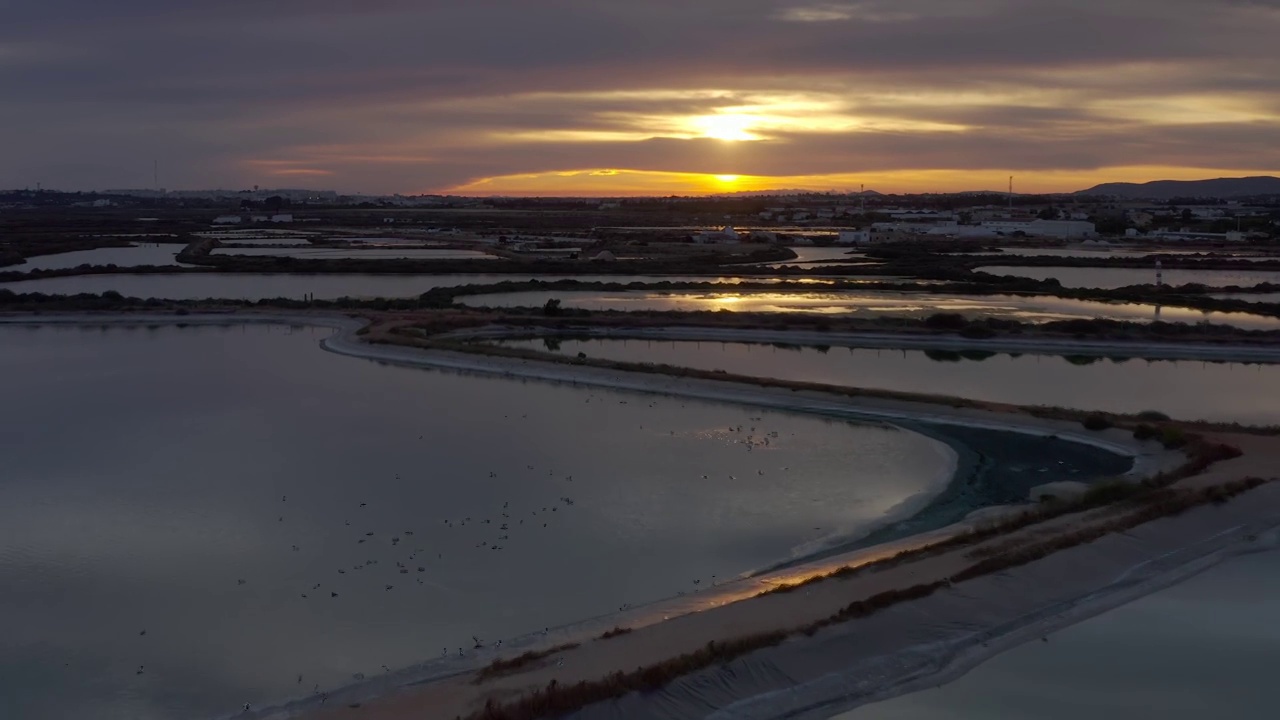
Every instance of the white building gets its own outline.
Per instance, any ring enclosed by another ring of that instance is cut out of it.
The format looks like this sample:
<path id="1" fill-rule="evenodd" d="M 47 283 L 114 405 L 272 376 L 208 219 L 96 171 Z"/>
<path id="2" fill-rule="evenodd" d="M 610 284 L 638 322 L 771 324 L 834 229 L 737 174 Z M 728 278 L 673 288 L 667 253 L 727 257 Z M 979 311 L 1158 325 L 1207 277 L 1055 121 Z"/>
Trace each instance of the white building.
<path id="1" fill-rule="evenodd" d="M 1096 227 L 1093 222 L 1074 220 L 1047 220 L 1037 219 L 1031 223 L 1032 227 L 1032 234 L 1065 239 L 1083 239 L 1097 236 Z"/>
<path id="2" fill-rule="evenodd" d="M 968 225 L 954 225 L 940 226 L 929 230 L 926 234 L 932 236 L 940 236 L 961 239 L 989 239 L 997 237 L 997 232 L 984 227 Z"/>
<path id="3" fill-rule="evenodd" d="M 918 222 L 953 222 L 957 220 L 956 214 L 951 212 L 944 212 L 924 210 L 909 210 L 889 213 L 890 217 L 895 221 Z"/>
<path id="4" fill-rule="evenodd" d="M 288 213 L 273 214 L 270 219 L 270 222 L 277 223 L 292 223 L 294 219 L 293 215 Z"/>
<path id="5" fill-rule="evenodd" d="M 1008 235 L 1020 232 L 1030 236 L 1051 237 L 1061 239 L 1084 239 L 1096 236 L 1096 227 L 1092 222 L 1071 220 L 1035 220 L 1006 219 L 1002 220 L 989 220 L 981 223 L 981 227 L 994 232 Z"/>
<path id="6" fill-rule="evenodd" d="M 1223 233 L 1216 233 L 1192 231 L 1185 228 L 1179 231 L 1163 231 L 1150 233 L 1152 236 L 1162 240 L 1179 241 L 1200 241 L 1211 242 L 1215 241 L 1230 242 L 1243 242 L 1247 239 L 1245 233 L 1234 231 Z"/>
<path id="7" fill-rule="evenodd" d="M 243 222 L 243 218 L 239 215 L 223 215 L 214 218 L 212 222 L 216 225 L 239 224 Z"/>
<path id="8" fill-rule="evenodd" d="M 851 245 L 868 244 L 871 242 L 871 232 L 868 230 L 858 230 L 854 231 L 840 231 L 836 239 L 836 244 L 847 244 Z"/>
<path id="9" fill-rule="evenodd" d="M 878 231 L 904 233 L 915 233 L 920 234 L 931 233 L 935 234 L 955 232 L 959 227 L 958 223 L 954 222 L 878 222 L 872 224 L 872 229 Z"/>
<path id="10" fill-rule="evenodd" d="M 699 233 L 694 236 L 694 242 L 700 244 L 736 244 L 740 242 L 740 235 L 732 226 L 727 226 L 718 231 L 710 231 Z"/>

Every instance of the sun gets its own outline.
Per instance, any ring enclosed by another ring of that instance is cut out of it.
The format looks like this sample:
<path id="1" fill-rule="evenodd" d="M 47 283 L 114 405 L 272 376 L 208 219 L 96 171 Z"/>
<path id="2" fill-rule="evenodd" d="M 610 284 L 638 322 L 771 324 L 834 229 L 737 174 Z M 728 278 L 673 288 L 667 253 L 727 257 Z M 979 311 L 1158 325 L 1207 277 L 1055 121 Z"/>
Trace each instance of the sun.
<path id="1" fill-rule="evenodd" d="M 735 183 L 740 179 L 739 175 L 728 174 L 724 175 L 715 175 L 716 180 L 722 183 L 727 184 L 731 184 Z"/>
<path id="2" fill-rule="evenodd" d="M 761 138 L 750 131 L 751 127 L 757 124 L 757 119 L 750 115 L 731 113 L 698 116 L 693 121 L 693 125 L 701 136 L 726 141 L 742 141 L 757 140 Z"/>

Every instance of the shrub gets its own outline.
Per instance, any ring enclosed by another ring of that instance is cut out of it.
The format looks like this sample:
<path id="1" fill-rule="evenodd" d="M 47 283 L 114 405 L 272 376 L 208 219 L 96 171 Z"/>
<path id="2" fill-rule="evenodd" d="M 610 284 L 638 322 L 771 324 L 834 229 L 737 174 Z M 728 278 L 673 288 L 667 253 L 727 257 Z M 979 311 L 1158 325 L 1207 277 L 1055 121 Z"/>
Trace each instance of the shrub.
<path id="1" fill-rule="evenodd" d="M 1141 420 L 1148 421 L 1165 422 L 1170 421 L 1170 417 L 1166 414 L 1162 412 L 1151 410 L 1145 410 L 1137 414 L 1136 417 Z"/>
<path id="2" fill-rule="evenodd" d="M 1112 427 L 1112 423 L 1108 417 L 1099 413 L 1089 414 L 1081 423 L 1087 430 L 1094 431 L 1098 431 L 1105 430 Z"/>
<path id="3" fill-rule="evenodd" d="M 956 313 L 936 313 L 925 319 L 924 323 L 926 327 L 938 329 L 960 330 L 965 328 L 969 323 L 962 314 Z"/>
<path id="4" fill-rule="evenodd" d="M 634 630 L 630 628 L 624 628 L 619 626 L 605 632 L 599 636 L 599 639 L 604 640 L 610 639 L 616 637 L 630 633 Z"/>
<path id="5" fill-rule="evenodd" d="M 1080 505 L 1087 508 L 1098 507 L 1110 504 L 1133 497 L 1144 489 L 1141 485 L 1119 481 L 1111 481 L 1093 485 L 1080 497 Z"/>
<path id="6" fill-rule="evenodd" d="M 1151 425 L 1144 423 L 1135 426 L 1133 433 L 1133 437 L 1138 440 L 1149 440 L 1156 437 L 1159 433 L 1157 429 Z"/>
<path id="7" fill-rule="evenodd" d="M 531 651 L 510 659 L 497 659 L 478 672 L 473 682 L 475 684 L 481 684 L 487 680 L 516 672 L 531 664 L 561 652 L 571 650 L 578 647 L 578 643 L 570 643 L 539 651 Z"/>
<path id="8" fill-rule="evenodd" d="M 1188 442 L 1186 434 L 1181 428 L 1176 426 L 1166 425 L 1159 428 L 1159 441 L 1168 449 L 1177 449 L 1185 446 Z"/>

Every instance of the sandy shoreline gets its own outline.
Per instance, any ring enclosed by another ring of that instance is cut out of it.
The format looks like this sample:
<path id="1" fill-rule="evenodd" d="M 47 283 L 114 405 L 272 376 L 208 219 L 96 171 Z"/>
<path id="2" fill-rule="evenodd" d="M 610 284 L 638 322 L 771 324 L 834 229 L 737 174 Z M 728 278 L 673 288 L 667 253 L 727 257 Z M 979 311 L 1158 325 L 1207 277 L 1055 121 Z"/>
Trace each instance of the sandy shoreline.
<path id="1" fill-rule="evenodd" d="M 1174 582 L 1227 557 L 1260 546 L 1258 539 L 1280 526 L 1280 489 L 1272 486 L 1252 492 L 1250 502 L 1200 508 L 1055 554 L 1014 570 L 976 579 L 856 621 L 846 622 L 678 679 L 643 698 L 632 695 L 571 714 L 576 718 L 826 718 L 860 704 L 936 683 L 958 674 L 1008 646 L 1077 621 Z M 388 719 L 406 717 L 456 717 L 478 709 L 486 696 L 512 697 L 556 680 L 565 684 L 660 661 L 716 641 L 827 616 L 853 599 L 947 575 L 972 563 L 964 550 L 845 580 L 827 581 L 795 592 L 746 600 L 769 586 L 886 556 L 946 534 L 941 531 L 796 566 L 773 574 L 728 583 L 705 592 L 576 626 L 571 634 L 523 638 L 506 656 L 571 640 L 586 640 L 581 647 L 516 674 L 478 686 L 470 682 L 470 669 L 497 656 L 479 656 L 468 667 L 427 664 L 331 694 L 324 709 L 312 700 L 245 716 Z M 328 351 L 388 363 L 662 394 L 889 423 L 918 422 L 1060 438 L 1135 457 L 1131 477 L 1142 478 L 1180 463 L 1180 455 L 1136 441 L 1125 431 L 1087 432 L 1078 423 L 897 400 L 837 397 L 818 392 L 738 385 L 722 381 L 635 374 L 604 369 L 362 343 L 356 335 L 364 321 L 343 317 L 308 315 L 208 314 L 183 316 L 43 316 L 0 319 L 0 324 L 201 324 L 276 323 L 330 327 L 338 332 L 320 343 Z M 1264 469 L 1274 476 L 1274 440 L 1253 442 L 1245 461 L 1225 462 L 1222 477 Z M 587 640 L 614 625 L 637 628 L 633 633 L 606 641 Z M 1032 537 L 1044 527 L 1017 532 Z"/>

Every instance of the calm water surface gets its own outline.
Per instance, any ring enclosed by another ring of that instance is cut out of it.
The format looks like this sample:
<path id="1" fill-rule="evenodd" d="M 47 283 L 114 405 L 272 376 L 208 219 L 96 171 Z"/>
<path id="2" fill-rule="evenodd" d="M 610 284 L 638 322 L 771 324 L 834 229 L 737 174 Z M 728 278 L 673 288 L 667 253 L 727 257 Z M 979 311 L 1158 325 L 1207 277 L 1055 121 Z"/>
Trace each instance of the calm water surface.
<path id="1" fill-rule="evenodd" d="M 836 267 L 858 265 L 871 265 L 882 264 L 878 262 L 868 262 L 865 255 L 848 246 L 840 247 L 801 247 L 789 247 L 797 255 L 796 259 L 780 262 L 760 263 L 760 265 L 776 268 L 786 266 L 809 267 Z M 836 260 L 845 262 L 831 262 Z"/>
<path id="2" fill-rule="evenodd" d="M 1134 718 L 1266 720 L 1276 717 L 1275 668 L 1280 665 L 1280 627 L 1274 620 L 1280 598 L 1280 553 L 1272 552 L 1231 560 L 1193 579 L 1054 634 L 1047 643 L 1032 642 L 1002 654 L 948 685 L 857 709 L 834 720 L 986 720 L 990 718 L 1015 718 L 1019 720 L 1130 720 Z"/>
<path id="3" fill-rule="evenodd" d="M 185 246 L 181 244 L 149 244 L 123 247 L 100 248 L 28 258 L 24 264 L 5 268 L 5 270 L 32 271 L 74 268 L 83 265 L 116 265 L 122 267 L 181 265 L 176 260 L 176 256 Z"/>
<path id="4" fill-rule="evenodd" d="M 1111 257 L 1142 257 L 1154 255 L 1183 255 L 1204 254 L 1212 252 L 1218 255 L 1229 255 L 1233 258 L 1254 261 L 1265 260 L 1275 256 L 1260 255 L 1243 252 L 1234 252 L 1215 249 L 1210 251 L 1201 249 L 1187 250 L 1164 248 L 1137 248 L 1123 246 L 1106 249 L 1079 247 L 1045 248 L 1001 247 L 1001 254 L 1018 256 L 1102 258 Z"/>
<path id="5" fill-rule="evenodd" d="M 100 293 L 113 290 L 129 297 L 177 299 L 199 299 L 212 298 L 257 300 L 281 297 L 299 299 L 310 293 L 318 299 L 334 299 L 342 297 L 375 298 L 412 297 L 437 287 L 513 282 L 571 280 L 586 282 L 648 283 L 663 282 L 709 282 L 731 284 L 743 282 L 777 282 L 786 278 L 596 275 L 448 274 L 438 275 L 330 274 L 295 274 L 208 273 L 210 274 L 142 275 L 121 274 L 73 276 L 3 283 L 0 287 L 20 293 L 36 292 L 52 294 Z M 830 279 L 794 279 L 795 283 L 829 284 Z M 893 278 L 847 278 L 848 281 L 893 281 Z"/>
<path id="6" fill-rule="evenodd" d="M 838 314 L 847 315 L 922 317 L 939 312 L 956 312 L 972 317 L 998 317 L 1034 322 L 1082 318 L 1103 318 L 1144 322 L 1156 320 L 1191 323 L 1205 321 L 1249 329 L 1280 329 L 1280 319 L 1247 313 L 1217 313 L 1133 303 L 1109 303 L 1039 296 L 965 296 L 867 291 L 793 292 L 716 292 L 682 291 L 665 292 L 619 291 L 614 292 L 553 291 L 484 294 L 458 298 L 462 304 L 478 307 L 540 307 L 553 298 L 561 300 L 563 307 L 600 311 L 713 311 Z"/>
<path id="7" fill-rule="evenodd" d="M 637 340 L 538 340 L 504 341 L 504 345 L 621 361 L 666 364 L 747 375 L 881 389 L 953 396 L 1024 405 L 1040 405 L 1130 413 L 1156 409 L 1179 419 L 1201 419 L 1264 425 L 1280 424 L 1280 408 L 1271 399 L 1280 396 L 1280 365 L 1254 365 L 1184 361 L 1119 360 L 1049 356 L 938 352 L 844 348 L 781 348 L 770 345 L 738 343 Z"/>
<path id="8" fill-rule="evenodd" d="M 1127 268 L 1047 267 L 1022 267 L 990 266 L 974 268 L 978 271 L 999 275 L 1009 275 L 1040 280 L 1056 277 L 1064 287 L 1109 289 L 1144 284 L 1155 284 L 1156 272 L 1153 265 L 1151 269 Z M 1208 270 L 1163 269 L 1163 283 L 1175 286 L 1192 283 L 1198 283 L 1214 287 L 1232 286 L 1249 287 L 1265 282 L 1280 283 L 1280 271 Z"/>
<path id="9" fill-rule="evenodd" d="M 265 233 L 261 231 L 252 230 L 248 231 L 219 231 L 196 233 L 196 237 L 207 238 L 216 238 L 224 242 L 257 246 L 305 246 L 310 245 L 310 239 L 316 233 L 307 233 L 287 231 L 279 231 L 275 233 Z"/>
<path id="10" fill-rule="evenodd" d="M 235 713 L 245 701 L 258 707 L 346 683 L 470 646 L 473 633 L 490 643 L 672 595 L 782 559 L 807 542 L 864 529 L 900 502 L 943 483 L 951 458 L 932 440 L 904 431 L 731 406 L 398 368 L 325 353 L 316 344 L 328 331 L 268 326 L 223 328 L 0 328 L 0 392 L 5 408 L 0 423 L 0 717 L 26 720 L 196 718 Z"/>
<path id="11" fill-rule="evenodd" d="M 210 254 L 221 255 L 271 256 L 305 259 L 360 259 L 364 260 L 379 259 L 460 259 L 495 260 L 497 256 L 478 251 L 431 248 L 379 248 L 359 249 L 337 248 L 308 248 L 298 249 L 265 247 L 267 248 L 217 248 Z"/>

